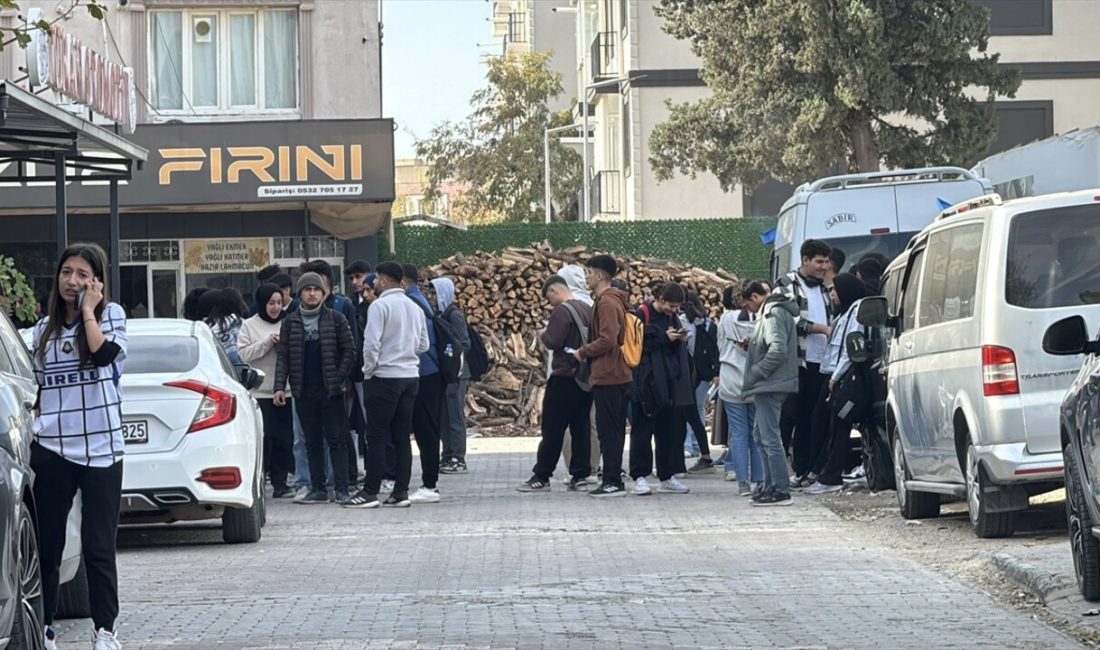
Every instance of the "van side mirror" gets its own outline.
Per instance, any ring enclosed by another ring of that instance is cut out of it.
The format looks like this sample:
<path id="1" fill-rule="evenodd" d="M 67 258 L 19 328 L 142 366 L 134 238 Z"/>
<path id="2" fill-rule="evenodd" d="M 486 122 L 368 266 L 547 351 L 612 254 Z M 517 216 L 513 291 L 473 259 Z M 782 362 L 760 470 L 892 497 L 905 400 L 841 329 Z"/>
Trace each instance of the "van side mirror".
<path id="1" fill-rule="evenodd" d="M 265 377 L 265 373 L 249 366 L 243 366 L 239 368 L 239 380 L 242 385 L 249 390 L 254 390 L 262 386 Z"/>
<path id="2" fill-rule="evenodd" d="M 887 324 L 888 313 L 886 298 L 881 296 L 873 296 L 865 298 L 861 301 L 856 314 L 857 321 L 862 325 L 869 327 L 881 327 Z"/>
<path id="3" fill-rule="evenodd" d="M 1051 325 L 1044 334 L 1042 345 L 1043 351 L 1049 354 L 1063 356 L 1090 353 L 1100 350 L 1100 345 L 1089 341 L 1086 322 L 1083 317 L 1077 315 L 1060 320 Z"/>
<path id="4" fill-rule="evenodd" d="M 846 350 L 850 360 L 854 363 L 864 363 L 869 360 L 870 356 L 867 339 L 862 332 L 851 332 L 845 339 Z"/>

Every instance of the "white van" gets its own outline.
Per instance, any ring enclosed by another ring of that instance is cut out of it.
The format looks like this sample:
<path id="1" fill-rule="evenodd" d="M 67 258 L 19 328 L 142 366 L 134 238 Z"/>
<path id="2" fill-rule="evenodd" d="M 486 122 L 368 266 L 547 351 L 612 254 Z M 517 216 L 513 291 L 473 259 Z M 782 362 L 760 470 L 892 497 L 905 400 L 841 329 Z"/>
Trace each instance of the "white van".
<path id="1" fill-rule="evenodd" d="M 1041 347 L 1048 326 L 1070 315 L 1081 314 L 1094 332 L 1100 323 L 1100 189 L 1002 202 L 998 195 L 986 196 L 946 209 L 888 268 L 883 286 L 885 297 L 865 300 L 858 317 L 867 323 L 885 322 L 892 332 L 885 370 L 888 384 L 886 421 L 891 438 L 899 507 L 906 519 L 938 516 L 942 494 L 966 497 L 972 524 L 981 538 L 1012 535 L 1015 512 L 1027 508 L 1029 496 L 1061 487 L 1064 478 L 1059 427 L 1058 408 L 1084 359 L 1047 355 Z"/>
<path id="2" fill-rule="evenodd" d="M 800 246 L 807 239 L 821 239 L 843 250 L 852 264 L 869 253 L 880 253 L 891 259 L 904 249 L 912 236 L 930 223 L 944 207 L 993 192 L 990 183 L 969 171 L 956 167 L 925 168 L 828 177 L 800 186 L 780 210 L 771 264 L 771 277 L 776 278 L 800 266 Z"/>

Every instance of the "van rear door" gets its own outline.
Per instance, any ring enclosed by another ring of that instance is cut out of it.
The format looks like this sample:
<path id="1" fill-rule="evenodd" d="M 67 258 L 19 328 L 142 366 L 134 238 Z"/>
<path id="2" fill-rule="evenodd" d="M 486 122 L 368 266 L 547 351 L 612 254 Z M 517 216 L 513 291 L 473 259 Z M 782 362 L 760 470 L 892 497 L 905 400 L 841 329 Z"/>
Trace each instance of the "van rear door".
<path id="1" fill-rule="evenodd" d="M 827 241 L 860 236 L 867 236 L 886 228 L 891 233 L 899 232 L 893 186 L 880 185 L 819 191 L 811 194 L 808 200 L 805 221 L 805 231 L 803 239 L 822 239 Z"/>

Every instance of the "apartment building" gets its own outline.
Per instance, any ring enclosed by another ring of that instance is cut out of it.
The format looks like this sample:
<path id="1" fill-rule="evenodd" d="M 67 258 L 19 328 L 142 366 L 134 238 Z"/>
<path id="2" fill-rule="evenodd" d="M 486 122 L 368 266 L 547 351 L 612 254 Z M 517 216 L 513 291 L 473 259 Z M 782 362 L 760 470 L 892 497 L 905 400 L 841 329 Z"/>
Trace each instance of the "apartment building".
<path id="1" fill-rule="evenodd" d="M 120 89 L 133 99 L 132 117 L 119 127 L 126 137 L 149 151 L 149 162 L 119 189 L 121 242 L 110 254 L 121 265 L 121 284 L 113 293 L 132 313 L 176 317 L 186 292 L 194 288 L 235 286 L 247 296 L 256 288 L 255 271 L 271 262 L 293 269 L 304 259 L 326 258 L 339 273 L 348 259 L 376 257 L 375 233 L 384 227 L 394 196 L 393 123 L 381 117 L 379 0 L 106 0 L 106 18 L 96 22 L 83 7 L 57 22 L 54 33 L 26 50 L 10 47 L 0 54 L 0 77 L 31 89 L 54 102 L 88 115 L 71 88 L 89 83 L 105 65 L 122 72 Z M 0 206 L 0 253 L 10 255 L 41 287 L 50 284 L 58 236 L 51 219 L 41 217 L 52 209 L 52 188 L 4 183 L 4 175 L 14 170 L 0 168 L 4 200 Z M 95 241 L 109 248 L 105 193 L 82 181 L 69 185 L 69 240 Z M 22 14 L 57 20 L 70 0 L 21 0 Z M 0 26 L 21 19 L 14 11 L 0 11 Z M 60 57 L 68 64 L 44 74 L 44 66 Z M 81 81 L 73 87 L 63 83 L 71 76 Z"/>
<path id="2" fill-rule="evenodd" d="M 574 27 L 576 7 L 571 6 L 570 0 L 493 0 L 492 38 L 500 40 L 502 54 L 534 51 L 552 53 L 550 69 L 563 77 L 564 92 L 549 105 L 555 111 L 575 108 L 577 95 L 574 91 L 577 69 L 578 40 Z"/>

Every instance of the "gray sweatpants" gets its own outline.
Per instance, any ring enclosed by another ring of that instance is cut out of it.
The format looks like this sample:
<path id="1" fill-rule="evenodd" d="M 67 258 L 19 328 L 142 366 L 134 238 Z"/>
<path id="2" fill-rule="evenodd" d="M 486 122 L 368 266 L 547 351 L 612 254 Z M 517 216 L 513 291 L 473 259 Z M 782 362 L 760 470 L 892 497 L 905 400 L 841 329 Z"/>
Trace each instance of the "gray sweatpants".
<path id="1" fill-rule="evenodd" d="M 454 460 L 465 461 L 467 445 L 466 446 L 467 435 L 464 412 L 466 399 L 469 383 L 469 379 L 462 379 L 457 383 L 447 384 L 445 388 L 444 411 L 441 427 L 442 453 L 441 457 L 443 461 Z"/>
<path id="2" fill-rule="evenodd" d="M 756 410 L 753 434 L 758 448 L 763 456 L 764 478 L 764 491 L 773 491 L 780 494 L 789 494 L 790 487 L 786 460 L 779 423 L 782 406 L 788 395 L 784 393 L 759 393 L 754 396 Z"/>

